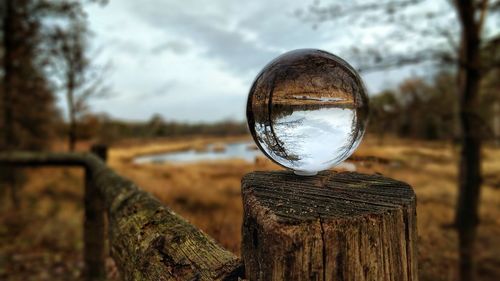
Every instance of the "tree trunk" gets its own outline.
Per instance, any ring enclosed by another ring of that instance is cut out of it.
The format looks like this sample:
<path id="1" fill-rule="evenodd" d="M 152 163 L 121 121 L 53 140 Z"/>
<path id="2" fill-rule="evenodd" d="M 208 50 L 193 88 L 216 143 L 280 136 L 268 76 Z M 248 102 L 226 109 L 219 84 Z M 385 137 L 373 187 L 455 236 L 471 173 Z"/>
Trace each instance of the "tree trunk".
<path id="1" fill-rule="evenodd" d="M 456 7 L 461 25 L 461 45 L 459 57 L 458 86 L 459 96 L 459 118 L 461 126 L 461 147 L 459 169 L 459 190 L 455 221 L 459 236 L 459 255 L 460 263 L 459 273 L 461 280 L 475 280 L 475 263 L 473 257 L 474 243 L 478 221 L 478 206 L 480 194 L 481 180 L 481 137 L 478 131 L 479 124 L 476 111 L 478 107 L 480 75 L 480 34 L 479 25 L 475 19 L 476 10 L 473 1 L 456 1 Z"/>
<path id="2" fill-rule="evenodd" d="M 12 100 L 13 92 L 12 94 L 13 78 L 13 72 L 15 60 L 14 52 L 14 38 L 15 34 L 13 24 L 15 16 L 13 15 L 14 11 L 12 0 L 4 0 L 4 8 L 3 37 L 3 50 L 4 54 L 3 65 L 4 70 L 3 79 L 3 101 L 2 105 L 3 117 L 3 133 L 4 149 L 7 150 L 11 149 L 13 144 L 13 107 Z"/>
<path id="3" fill-rule="evenodd" d="M 69 151 L 73 151 L 75 150 L 76 138 L 76 111 L 74 101 L 74 74 L 70 71 L 67 78 L 68 79 L 67 86 L 67 97 L 69 121 L 68 140 L 68 147 Z"/>
<path id="4" fill-rule="evenodd" d="M 75 151 L 76 143 L 76 129 L 77 131 L 76 124 L 76 120 L 75 122 L 74 118 L 71 118 L 69 126 L 68 145 L 69 151 Z"/>
<path id="5" fill-rule="evenodd" d="M 385 280 L 414 281 L 418 280 L 416 252 L 417 235 L 416 226 L 416 199 L 412 188 L 407 184 L 377 175 L 364 175 L 353 173 L 323 172 L 313 177 L 299 177 L 290 172 L 256 172 L 245 176 L 242 182 L 244 217 L 242 229 L 242 257 L 244 261 L 246 276 L 249 280 L 282 280 L 351 281 Z"/>
<path id="6" fill-rule="evenodd" d="M 4 0 L 3 31 L 3 49 L 4 53 L 3 66 L 4 73 L 3 76 L 3 95 L 2 99 L 3 125 L 3 144 L 0 148 L 0 150 L 8 151 L 14 149 L 16 145 L 16 142 L 14 136 L 14 116 L 14 106 L 13 102 L 14 92 L 13 93 L 15 76 L 14 72 L 16 56 L 14 51 L 15 47 L 15 43 L 14 39 L 15 35 L 15 22 L 16 18 L 13 0 Z M 10 197 L 13 205 L 16 209 L 19 207 L 18 186 L 16 172 L 7 167 L 1 167 L 2 174 L 0 175 L 10 190 Z"/>
<path id="7" fill-rule="evenodd" d="M 493 108 L 493 113 L 494 111 L 493 118 L 493 124 L 494 138 L 494 142 L 496 146 L 500 146 L 500 101 L 495 101 Z"/>

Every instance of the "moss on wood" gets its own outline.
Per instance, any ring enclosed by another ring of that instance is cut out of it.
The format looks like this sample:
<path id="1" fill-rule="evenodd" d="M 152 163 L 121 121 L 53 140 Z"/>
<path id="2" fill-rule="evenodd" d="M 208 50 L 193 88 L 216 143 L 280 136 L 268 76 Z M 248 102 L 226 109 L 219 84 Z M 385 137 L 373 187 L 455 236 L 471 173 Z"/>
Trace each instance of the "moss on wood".
<path id="1" fill-rule="evenodd" d="M 142 191 L 132 182 L 118 175 L 98 158 L 90 153 L 48 153 L 10 152 L 0 154 L 0 166 L 80 166 L 86 169 L 91 188 L 96 188 L 96 192 L 101 195 L 108 217 L 111 254 L 119 268 L 125 280 L 237 280 L 243 273 L 241 262 L 235 255 L 224 249 L 208 236 L 161 203 L 148 193 Z"/>

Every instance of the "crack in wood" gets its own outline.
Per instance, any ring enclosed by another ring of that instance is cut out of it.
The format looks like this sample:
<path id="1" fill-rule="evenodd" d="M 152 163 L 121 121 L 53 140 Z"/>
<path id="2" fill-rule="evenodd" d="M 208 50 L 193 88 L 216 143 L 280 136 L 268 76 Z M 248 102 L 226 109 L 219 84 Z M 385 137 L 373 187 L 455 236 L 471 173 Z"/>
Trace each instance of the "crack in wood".
<path id="1" fill-rule="evenodd" d="M 410 186 L 404 183 L 377 175 L 365 175 L 353 173 L 324 172 L 315 177 L 303 178 L 294 175 L 289 172 L 254 172 L 245 176 L 242 181 L 242 190 L 244 213 L 244 220 L 242 232 L 242 257 L 245 265 L 246 277 L 251 280 L 321 280 L 325 281 L 342 280 L 348 281 L 367 280 L 390 280 L 413 281 L 417 280 L 416 261 L 415 196 Z"/>

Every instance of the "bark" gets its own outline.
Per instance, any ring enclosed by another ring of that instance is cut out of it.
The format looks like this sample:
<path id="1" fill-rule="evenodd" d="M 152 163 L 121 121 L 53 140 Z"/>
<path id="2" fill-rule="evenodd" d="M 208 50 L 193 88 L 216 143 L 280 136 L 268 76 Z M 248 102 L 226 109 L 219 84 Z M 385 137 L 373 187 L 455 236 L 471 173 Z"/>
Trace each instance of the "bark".
<path id="1" fill-rule="evenodd" d="M 69 151 L 75 151 L 76 137 L 76 112 L 74 100 L 74 74 L 70 69 L 67 76 L 68 81 L 67 86 L 67 98 L 68 108 L 69 120 L 68 141 L 68 145 Z"/>
<path id="2" fill-rule="evenodd" d="M 3 53 L 4 51 L 3 68 L 4 73 L 3 76 L 2 110 L 3 116 L 3 144 L 0 149 L 8 151 L 14 148 L 15 143 L 13 127 L 14 126 L 13 117 L 14 109 L 12 99 L 13 99 L 14 69 L 15 58 L 14 47 L 15 26 L 14 25 L 15 18 L 14 11 L 14 4 L 12 0 L 4 0 L 3 31 Z M 2 167 L 2 177 L 9 188 L 11 201 L 15 208 L 19 208 L 20 202 L 18 196 L 18 185 L 16 179 L 16 175 L 8 168 Z"/>
<path id="3" fill-rule="evenodd" d="M 473 1 L 469 0 L 460 1 L 456 0 L 456 7 L 461 26 L 461 45 L 459 57 L 458 89 L 459 93 L 459 118 L 462 131 L 461 138 L 461 146 L 459 168 L 459 191 L 455 221 L 459 236 L 459 256 L 460 262 L 459 271 L 461 280 L 475 280 L 475 264 L 473 256 L 474 250 L 474 242 L 476 235 L 478 220 L 478 212 L 481 182 L 481 138 L 476 121 L 477 111 L 479 101 L 480 65 L 480 28 L 486 11 L 484 6 L 478 23 L 475 19 L 476 10 Z"/>
<path id="4" fill-rule="evenodd" d="M 8 153 L 0 153 L 0 165 L 29 166 L 81 166 L 91 171 L 89 181 L 97 190 L 102 197 L 109 224 L 109 243 L 112 256 L 119 268 L 124 280 L 238 280 L 242 275 L 242 267 L 238 258 L 220 246 L 212 239 L 147 193 L 138 189 L 135 184 L 121 177 L 107 167 L 96 156 L 84 153 L 41 153 L 12 152 Z"/>
<path id="5" fill-rule="evenodd" d="M 15 60 L 13 36 L 15 36 L 13 22 L 15 18 L 13 14 L 14 12 L 13 0 L 4 0 L 4 10 L 5 8 L 3 19 L 4 19 L 3 26 L 3 50 L 4 54 L 3 65 L 3 100 L 2 105 L 3 117 L 4 149 L 9 150 L 13 144 L 13 114 L 12 97 L 13 95 L 12 91 L 13 79 L 14 79 L 13 72 Z"/>
<path id="6" fill-rule="evenodd" d="M 404 183 L 379 176 L 350 173 L 323 172 L 313 177 L 301 177 L 288 172 L 256 172 L 245 176 L 242 182 L 242 188 L 244 211 L 244 221 L 242 231 L 242 252 L 247 278 L 253 280 L 417 280 L 417 270 L 416 247 L 417 240 L 416 223 L 415 195 L 411 187 Z"/>

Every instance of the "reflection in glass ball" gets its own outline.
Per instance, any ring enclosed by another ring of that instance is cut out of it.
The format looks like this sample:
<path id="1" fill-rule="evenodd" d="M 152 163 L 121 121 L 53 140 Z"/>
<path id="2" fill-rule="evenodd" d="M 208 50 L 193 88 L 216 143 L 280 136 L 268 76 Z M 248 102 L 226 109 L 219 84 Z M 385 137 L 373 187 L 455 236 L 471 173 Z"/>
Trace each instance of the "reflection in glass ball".
<path id="1" fill-rule="evenodd" d="M 252 85 L 247 102 L 247 119 L 249 127 L 255 141 L 264 154 L 280 165 L 293 170 L 299 175 L 314 175 L 319 171 L 328 169 L 340 163 L 351 155 L 359 144 L 364 133 L 368 114 L 368 100 L 362 80 L 354 69 L 342 59 L 325 51 L 310 49 L 300 49 L 283 54 L 268 64 L 259 74 Z"/>

